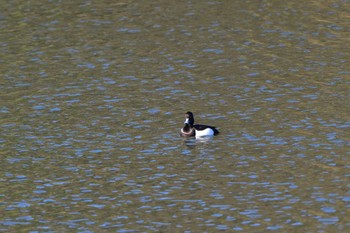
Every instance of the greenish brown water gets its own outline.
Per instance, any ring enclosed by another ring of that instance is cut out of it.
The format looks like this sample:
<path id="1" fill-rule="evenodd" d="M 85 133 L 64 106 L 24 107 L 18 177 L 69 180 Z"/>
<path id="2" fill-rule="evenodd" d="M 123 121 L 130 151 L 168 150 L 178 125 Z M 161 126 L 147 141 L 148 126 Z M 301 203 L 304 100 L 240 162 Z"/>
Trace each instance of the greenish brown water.
<path id="1" fill-rule="evenodd" d="M 350 232 L 350 189 L 349 180 L 350 132 L 350 48 L 350 5 L 348 1 L 205 1 L 44 1 L 0 1 L 0 100 L 0 155 L 2 170 L 0 177 L 0 232 L 216 232 L 221 231 L 254 232 Z M 201 140 L 179 138 L 185 111 L 194 111 L 196 122 L 218 126 L 222 134 L 212 139 Z"/>

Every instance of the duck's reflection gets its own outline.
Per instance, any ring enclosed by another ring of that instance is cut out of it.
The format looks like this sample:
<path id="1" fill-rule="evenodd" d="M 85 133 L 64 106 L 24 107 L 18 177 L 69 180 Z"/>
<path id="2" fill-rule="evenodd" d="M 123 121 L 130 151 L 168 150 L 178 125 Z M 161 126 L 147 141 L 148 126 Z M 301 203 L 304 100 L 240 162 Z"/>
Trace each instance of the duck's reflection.
<path id="1" fill-rule="evenodd" d="M 202 144 L 206 144 L 213 140 L 213 136 L 206 136 L 204 137 L 197 137 L 185 138 L 184 137 L 183 142 L 187 147 L 191 148 L 195 148 L 197 145 Z"/>

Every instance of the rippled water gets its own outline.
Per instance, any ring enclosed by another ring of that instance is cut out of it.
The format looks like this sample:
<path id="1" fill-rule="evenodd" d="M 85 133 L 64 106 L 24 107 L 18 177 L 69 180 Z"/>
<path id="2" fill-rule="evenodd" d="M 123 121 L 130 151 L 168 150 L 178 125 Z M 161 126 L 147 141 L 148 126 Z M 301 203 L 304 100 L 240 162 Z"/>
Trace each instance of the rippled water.
<path id="1" fill-rule="evenodd" d="M 9 232 L 213 232 L 222 231 L 253 232 L 350 232 L 350 187 L 349 183 L 350 121 L 349 17 L 349 1 L 335 1 L 283 2 L 259 1 L 128 1 L 112 3 L 108 1 L 76 1 L 72 2 L 50 1 L 22 1 L 2 2 L 0 14 L 0 67 L 1 71 L 0 140 L 2 172 L 0 176 L 0 231 Z M 197 122 L 218 126 L 221 134 L 214 138 L 205 139 L 181 138 L 179 132 L 184 120 L 184 112 L 193 110 Z"/>

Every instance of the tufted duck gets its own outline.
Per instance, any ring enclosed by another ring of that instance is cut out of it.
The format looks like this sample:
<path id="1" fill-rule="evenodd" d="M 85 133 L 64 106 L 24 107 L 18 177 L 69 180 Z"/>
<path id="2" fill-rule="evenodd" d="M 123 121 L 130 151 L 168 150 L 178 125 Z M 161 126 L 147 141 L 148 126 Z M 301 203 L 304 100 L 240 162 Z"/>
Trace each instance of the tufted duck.
<path id="1" fill-rule="evenodd" d="M 186 115 L 186 119 L 184 123 L 185 125 L 181 130 L 181 136 L 189 137 L 191 136 L 200 137 L 207 136 L 211 136 L 219 134 L 219 131 L 214 126 L 202 125 L 198 124 L 194 124 L 194 120 L 193 113 L 191 112 L 187 112 Z"/>

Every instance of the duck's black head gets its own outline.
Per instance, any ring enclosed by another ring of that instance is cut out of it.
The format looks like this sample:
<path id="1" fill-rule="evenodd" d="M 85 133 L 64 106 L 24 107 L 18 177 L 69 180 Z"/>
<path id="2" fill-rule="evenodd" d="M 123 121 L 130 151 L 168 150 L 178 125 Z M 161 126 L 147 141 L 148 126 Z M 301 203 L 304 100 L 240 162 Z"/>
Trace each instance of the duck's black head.
<path id="1" fill-rule="evenodd" d="M 184 123 L 191 126 L 192 127 L 193 127 L 194 121 L 193 113 L 189 111 L 187 112 L 186 113 L 186 119 Z"/>

